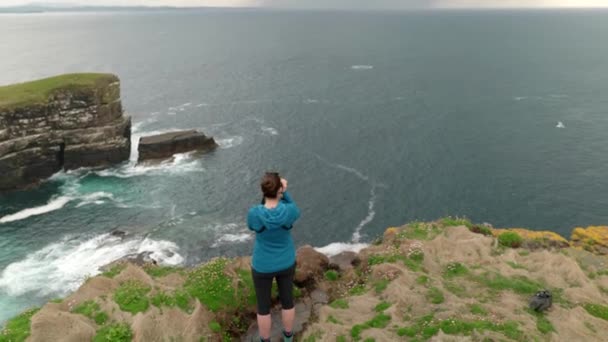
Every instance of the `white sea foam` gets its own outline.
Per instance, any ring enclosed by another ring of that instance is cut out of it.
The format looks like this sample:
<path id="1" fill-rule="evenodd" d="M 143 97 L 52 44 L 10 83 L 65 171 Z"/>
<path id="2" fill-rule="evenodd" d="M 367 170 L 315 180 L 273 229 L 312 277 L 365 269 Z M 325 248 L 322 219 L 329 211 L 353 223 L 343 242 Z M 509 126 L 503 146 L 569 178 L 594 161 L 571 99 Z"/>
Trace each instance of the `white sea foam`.
<path id="1" fill-rule="evenodd" d="M 209 106 L 208 105 L 210 104 L 204 103 L 200 103 L 195 106 L 200 108 L 201 107 Z"/>
<path id="2" fill-rule="evenodd" d="M 243 140 L 244 140 L 242 136 L 235 136 L 231 137 L 218 139 L 216 139 L 217 144 L 222 148 L 225 149 L 231 148 L 239 145 L 242 144 Z"/>
<path id="3" fill-rule="evenodd" d="M 173 111 L 170 111 L 166 113 L 168 114 L 166 115 L 173 116 L 177 115 L 177 113 Z"/>
<path id="4" fill-rule="evenodd" d="M 25 259 L 8 265 L 0 275 L 0 289 L 12 296 L 31 294 L 42 296 L 63 295 L 75 290 L 81 285 L 86 277 L 95 275 L 100 273 L 100 267 L 128 255 L 152 251 L 151 258 L 162 264 L 173 265 L 182 264 L 183 258 L 177 253 L 179 249 L 175 243 L 168 241 L 145 238 L 131 239 L 122 239 L 107 234 L 103 234 L 87 240 L 74 239 L 67 237 L 59 242 L 53 243 L 29 255 Z"/>
<path id="5" fill-rule="evenodd" d="M 529 98 L 526 96 L 520 96 L 518 97 L 514 97 L 514 100 L 517 101 L 521 101 Z"/>
<path id="6" fill-rule="evenodd" d="M 237 234 L 225 234 L 219 237 L 216 241 L 216 242 L 210 247 L 215 248 L 221 245 L 225 244 L 242 243 L 252 239 L 252 235 L 247 233 L 239 233 Z"/>
<path id="7" fill-rule="evenodd" d="M 356 243 L 360 242 L 361 235 L 361 231 L 368 223 L 372 222 L 375 216 L 375 212 L 374 208 L 376 199 L 376 194 L 375 192 L 376 186 L 372 185 L 370 192 L 370 198 L 368 202 L 368 212 L 367 216 L 363 219 L 355 229 L 352 237 L 352 241 Z"/>
<path id="8" fill-rule="evenodd" d="M 80 207 L 91 204 L 97 204 L 95 205 L 103 204 L 105 203 L 104 199 L 110 200 L 114 200 L 114 195 L 111 193 L 100 191 L 102 192 L 96 192 L 84 195 L 80 197 L 81 201 L 81 202 L 76 205 L 77 208 Z"/>
<path id="9" fill-rule="evenodd" d="M 374 182 L 370 181 L 369 177 L 357 169 L 340 164 L 334 163 L 327 161 L 323 158 L 317 154 L 314 155 L 323 162 L 333 167 L 355 175 L 356 177 L 369 184 L 370 184 L 370 197 L 368 203 L 368 212 L 365 218 L 358 224 L 353 233 L 352 240 L 355 243 L 359 243 L 361 236 L 361 232 L 364 227 L 368 224 L 374 220 L 375 214 L 376 189 L 379 185 Z M 381 187 L 385 187 L 387 186 L 381 183 Z"/>
<path id="10" fill-rule="evenodd" d="M 40 215 L 61 209 L 69 202 L 74 198 L 67 196 L 60 196 L 52 198 L 47 204 L 41 206 L 30 208 L 24 209 L 16 213 L 7 215 L 0 218 L 0 224 L 5 223 L 21 220 L 34 216 Z"/>
<path id="11" fill-rule="evenodd" d="M 566 126 L 562 123 L 564 122 L 559 121 L 556 126 L 556 128 L 566 128 Z"/>
<path id="12" fill-rule="evenodd" d="M 368 70 L 373 69 L 373 65 L 353 65 L 352 64 L 351 69 L 356 70 Z"/>
<path id="13" fill-rule="evenodd" d="M 370 244 L 360 243 L 349 243 L 335 242 L 337 243 L 332 243 L 326 246 L 322 247 L 315 248 L 315 250 L 330 257 L 341 253 L 347 251 L 352 251 L 357 253 L 364 248 L 368 247 Z"/>
<path id="14" fill-rule="evenodd" d="M 314 104 L 319 103 L 319 100 L 315 99 L 308 99 L 304 100 L 304 103 L 307 104 Z"/>
<path id="15" fill-rule="evenodd" d="M 276 128 L 263 126 L 262 125 L 261 129 L 264 134 L 269 135 L 277 135 L 279 134 Z"/>

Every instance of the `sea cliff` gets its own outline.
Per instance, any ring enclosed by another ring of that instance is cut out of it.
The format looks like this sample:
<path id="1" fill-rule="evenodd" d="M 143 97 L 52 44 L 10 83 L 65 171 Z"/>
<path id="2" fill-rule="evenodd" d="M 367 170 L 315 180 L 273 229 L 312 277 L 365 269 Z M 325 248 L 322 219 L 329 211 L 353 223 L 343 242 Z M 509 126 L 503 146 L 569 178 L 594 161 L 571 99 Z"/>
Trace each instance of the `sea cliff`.
<path id="1" fill-rule="evenodd" d="M 305 245 L 298 250 L 295 295 L 298 299 L 296 333 L 299 341 L 604 341 L 608 325 L 608 257 L 598 254 L 608 227 L 576 228 L 571 242 L 551 232 L 539 232 L 522 229 L 496 229 L 460 219 L 446 218 L 433 222 L 415 222 L 399 227 L 391 227 L 371 245 L 357 253 L 349 252 L 326 256 Z M 230 259 L 218 258 L 192 268 L 174 268 L 123 260 L 107 266 L 101 274 L 85 281 L 81 288 L 66 298 L 52 301 L 38 309 L 32 309 L 8 322 L 0 341 L 214 341 L 247 340 L 255 333 L 255 300 L 249 266 L 249 257 Z M 528 299 L 540 290 L 550 290 L 553 296 L 553 306 L 543 314 L 528 309 Z M 580 236 L 585 236 L 585 244 L 580 246 Z M 276 328 L 280 320 L 277 315 L 274 319 Z"/>
<path id="2" fill-rule="evenodd" d="M 123 114 L 120 96 L 120 83 L 116 76 L 108 74 L 69 74 L 25 83 L 0 87 L 0 175 L 0 192 L 18 189 L 35 184 L 62 169 L 74 169 L 82 167 L 99 167 L 121 162 L 129 158 L 130 144 L 131 119 Z"/>

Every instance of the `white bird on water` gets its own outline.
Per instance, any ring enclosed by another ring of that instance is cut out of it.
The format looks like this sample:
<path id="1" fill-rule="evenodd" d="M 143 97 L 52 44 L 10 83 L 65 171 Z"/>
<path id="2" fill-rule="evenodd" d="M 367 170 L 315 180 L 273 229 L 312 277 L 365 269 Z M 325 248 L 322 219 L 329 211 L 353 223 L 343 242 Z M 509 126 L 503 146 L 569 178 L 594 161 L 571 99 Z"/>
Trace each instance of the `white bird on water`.
<path id="1" fill-rule="evenodd" d="M 562 123 L 564 122 L 558 121 L 556 128 L 563 128 L 567 127 Z"/>

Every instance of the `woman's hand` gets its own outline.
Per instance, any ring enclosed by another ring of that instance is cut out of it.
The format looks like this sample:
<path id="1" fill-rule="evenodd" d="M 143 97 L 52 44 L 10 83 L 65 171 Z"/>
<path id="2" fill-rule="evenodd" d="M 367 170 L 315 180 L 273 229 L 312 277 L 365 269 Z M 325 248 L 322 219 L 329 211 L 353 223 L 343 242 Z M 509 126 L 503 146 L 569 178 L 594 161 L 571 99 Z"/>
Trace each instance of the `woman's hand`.
<path id="1" fill-rule="evenodd" d="M 287 190 L 288 184 L 287 180 L 283 178 L 281 178 L 282 190 L 284 193 Z"/>

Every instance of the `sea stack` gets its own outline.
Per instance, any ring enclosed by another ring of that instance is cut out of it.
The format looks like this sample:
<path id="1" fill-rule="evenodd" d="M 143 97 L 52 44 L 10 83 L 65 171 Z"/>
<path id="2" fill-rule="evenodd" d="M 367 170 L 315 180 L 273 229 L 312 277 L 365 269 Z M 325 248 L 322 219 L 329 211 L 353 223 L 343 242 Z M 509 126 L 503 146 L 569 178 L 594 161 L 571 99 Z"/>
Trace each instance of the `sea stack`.
<path id="1" fill-rule="evenodd" d="M 63 169 L 74 169 L 82 167 L 102 167 L 121 162 L 129 158 L 130 150 L 131 119 L 123 114 L 120 96 L 120 84 L 117 76 L 109 74 L 69 74 L 25 83 L 0 87 L 0 175 L 0 192 L 31 186 Z"/>
<path id="2" fill-rule="evenodd" d="M 139 154 L 138 161 L 157 160 L 169 158 L 178 153 L 184 153 L 194 151 L 207 152 L 216 148 L 217 144 L 213 138 L 195 130 L 185 130 L 144 137 L 140 138 L 138 149 Z"/>

